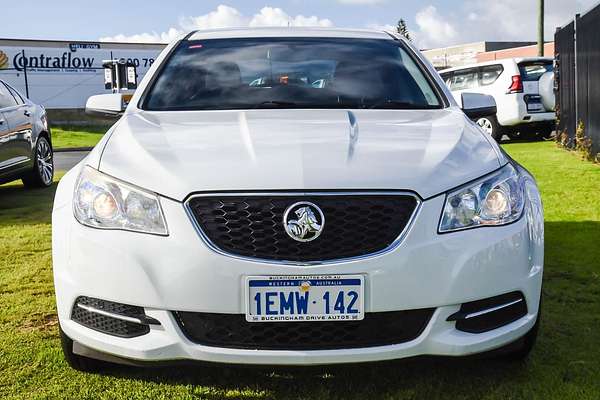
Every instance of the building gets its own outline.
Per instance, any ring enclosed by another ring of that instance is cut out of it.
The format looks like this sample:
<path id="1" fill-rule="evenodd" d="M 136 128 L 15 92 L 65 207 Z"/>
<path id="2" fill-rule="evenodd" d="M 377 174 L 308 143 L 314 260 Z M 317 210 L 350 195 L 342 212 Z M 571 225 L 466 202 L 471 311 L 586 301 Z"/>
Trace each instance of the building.
<path id="1" fill-rule="evenodd" d="M 12 39 L 0 39 L 0 78 L 28 96 L 33 101 L 46 107 L 53 122 L 58 123 L 71 122 L 77 119 L 81 120 L 86 101 L 89 96 L 109 92 L 104 87 L 104 73 L 102 65 L 103 60 L 123 58 L 132 62 L 137 66 L 138 80 L 145 74 L 165 45 L 161 44 L 145 44 L 69 41 L 24 40 Z"/>
<path id="2" fill-rule="evenodd" d="M 495 42 L 483 41 L 441 48 L 422 50 L 423 53 L 436 69 L 442 69 L 461 66 L 479 62 L 478 55 L 482 53 L 486 53 L 526 46 L 531 46 L 536 44 L 536 42 Z"/>
<path id="3" fill-rule="evenodd" d="M 480 53 L 476 55 L 477 62 L 483 62 L 509 58 L 515 58 L 534 57 L 538 56 L 538 50 L 537 45 L 531 45 L 529 46 L 518 47 L 507 49 Z M 554 57 L 555 47 L 553 42 L 549 42 L 544 44 L 544 57 Z"/>

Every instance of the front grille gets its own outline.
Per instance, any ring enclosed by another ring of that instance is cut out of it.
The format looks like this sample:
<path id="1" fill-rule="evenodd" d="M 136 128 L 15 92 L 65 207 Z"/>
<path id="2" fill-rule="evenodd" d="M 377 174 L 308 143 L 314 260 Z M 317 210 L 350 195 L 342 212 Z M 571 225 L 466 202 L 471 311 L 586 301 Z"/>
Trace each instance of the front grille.
<path id="1" fill-rule="evenodd" d="M 299 262 L 323 261 L 348 258 L 372 254 L 387 248 L 397 240 L 408 224 L 418 204 L 416 197 L 409 194 L 368 195 L 364 194 L 306 195 L 301 194 L 293 195 L 280 195 L 226 196 L 222 195 L 192 197 L 187 203 L 192 216 L 212 245 L 229 254 L 258 259 Z M 286 233 L 283 221 L 285 210 L 296 202 L 310 202 L 318 206 L 323 212 L 326 222 L 320 237 L 309 242 L 300 242 L 293 239 Z"/>
<path id="2" fill-rule="evenodd" d="M 144 315 L 144 308 L 118 303 L 83 296 L 79 296 L 76 300 L 73 307 L 71 318 L 74 321 L 89 328 L 97 331 L 115 336 L 129 338 L 143 335 L 149 332 L 149 325 L 144 325 L 118 319 L 88 311 L 77 306 L 79 304 L 92 307 L 96 309 L 128 317 L 138 317 Z"/>
<path id="3" fill-rule="evenodd" d="M 245 349 L 280 350 L 315 350 L 360 348 L 382 346 L 402 343 L 415 339 L 423 332 L 433 313 L 434 308 L 413 310 L 376 313 L 366 313 L 363 321 L 313 322 L 298 322 L 250 323 L 246 321 L 244 315 L 234 314 L 219 314 L 184 312 L 174 312 L 176 319 L 185 336 L 194 343 L 208 346 Z"/>

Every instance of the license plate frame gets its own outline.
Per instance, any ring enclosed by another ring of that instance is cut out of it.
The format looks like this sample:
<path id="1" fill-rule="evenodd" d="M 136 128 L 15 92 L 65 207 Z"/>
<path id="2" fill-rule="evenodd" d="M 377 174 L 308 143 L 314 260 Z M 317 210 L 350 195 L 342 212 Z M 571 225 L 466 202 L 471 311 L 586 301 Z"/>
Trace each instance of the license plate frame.
<path id="1" fill-rule="evenodd" d="M 526 95 L 526 100 L 527 112 L 533 113 L 542 112 L 544 111 L 544 108 L 541 97 L 537 95 L 528 95 L 527 97 Z"/>
<path id="2" fill-rule="evenodd" d="M 363 274 L 341 274 L 339 275 L 295 275 L 271 276 L 267 275 L 253 276 L 247 276 L 244 281 L 245 295 L 245 313 L 246 321 L 252 323 L 273 322 L 328 322 L 359 321 L 364 319 L 364 295 L 365 279 Z M 305 304 L 306 312 L 302 313 L 301 304 Z M 290 305 L 290 296 L 292 313 L 286 313 Z M 270 306 L 265 304 L 271 300 L 275 301 Z M 267 293 L 277 293 L 267 298 Z M 267 310 L 273 311 L 277 313 L 268 314 Z M 259 292 L 259 301 L 255 298 Z M 302 301 L 305 295 L 308 301 Z M 329 293 L 327 299 L 325 293 Z M 342 307 L 344 312 L 340 312 Z"/>

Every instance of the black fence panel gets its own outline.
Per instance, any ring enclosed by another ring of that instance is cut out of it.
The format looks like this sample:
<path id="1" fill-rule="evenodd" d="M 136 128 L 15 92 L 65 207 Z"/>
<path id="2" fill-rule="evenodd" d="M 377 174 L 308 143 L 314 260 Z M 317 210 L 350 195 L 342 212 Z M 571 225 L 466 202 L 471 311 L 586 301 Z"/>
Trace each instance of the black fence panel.
<path id="1" fill-rule="evenodd" d="M 559 121 L 558 132 L 566 132 L 570 138 L 574 138 L 578 121 L 583 123 L 586 136 L 592 139 L 592 154 L 600 153 L 600 42 L 598 32 L 598 26 L 600 26 L 600 5 L 587 13 L 556 32 L 555 37 L 555 57 L 557 61 L 557 73 L 555 74 L 558 92 L 556 98 Z"/>
<path id="2" fill-rule="evenodd" d="M 569 24 L 555 33 L 555 54 L 556 66 L 555 77 L 557 85 L 556 101 L 556 105 L 558 112 L 558 132 L 565 132 L 573 139 L 575 135 L 576 123 L 576 117 L 575 62 L 574 21 Z"/>
<path id="3" fill-rule="evenodd" d="M 576 29 L 577 65 L 576 69 L 577 77 L 577 100 L 578 109 L 577 116 L 578 120 L 583 122 L 586 135 L 592 139 L 593 147 L 593 154 L 600 152 L 600 42 L 598 34 L 598 28 L 600 25 L 600 5 L 578 19 L 576 23 Z"/>

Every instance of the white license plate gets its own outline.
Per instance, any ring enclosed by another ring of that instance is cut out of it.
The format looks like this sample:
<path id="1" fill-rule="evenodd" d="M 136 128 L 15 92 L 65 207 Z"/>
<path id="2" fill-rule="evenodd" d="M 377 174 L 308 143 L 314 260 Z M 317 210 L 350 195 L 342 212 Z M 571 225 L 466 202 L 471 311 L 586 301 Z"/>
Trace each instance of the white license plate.
<path id="1" fill-rule="evenodd" d="M 255 276 L 246 278 L 246 321 L 251 322 L 301 322 L 362 320 L 364 316 L 364 277 L 360 275 L 334 275 L 318 276 L 311 275 L 307 276 Z"/>
<path id="2" fill-rule="evenodd" d="M 543 110 L 543 105 L 540 103 L 536 102 L 532 102 L 527 104 L 527 110 L 530 112 L 538 112 Z"/>

